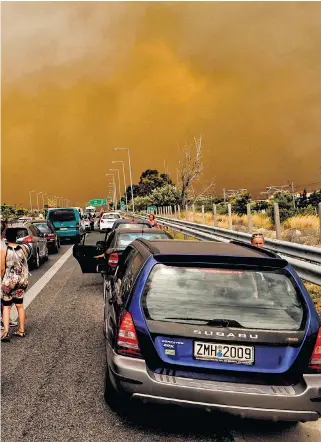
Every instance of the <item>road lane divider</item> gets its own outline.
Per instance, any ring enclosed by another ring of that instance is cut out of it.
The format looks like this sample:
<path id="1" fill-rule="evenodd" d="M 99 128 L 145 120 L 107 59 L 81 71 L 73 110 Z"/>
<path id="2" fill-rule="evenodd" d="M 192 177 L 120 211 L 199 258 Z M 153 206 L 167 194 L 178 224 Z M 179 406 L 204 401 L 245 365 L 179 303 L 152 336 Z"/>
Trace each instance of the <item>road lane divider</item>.
<path id="1" fill-rule="evenodd" d="M 28 290 L 26 292 L 24 296 L 24 306 L 26 309 L 53 277 L 68 259 L 72 254 L 73 247 L 70 247 L 61 257 L 36 283 Z M 16 320 L 18 317 L 16 310 L 12 310 L 11 319 Z"/>

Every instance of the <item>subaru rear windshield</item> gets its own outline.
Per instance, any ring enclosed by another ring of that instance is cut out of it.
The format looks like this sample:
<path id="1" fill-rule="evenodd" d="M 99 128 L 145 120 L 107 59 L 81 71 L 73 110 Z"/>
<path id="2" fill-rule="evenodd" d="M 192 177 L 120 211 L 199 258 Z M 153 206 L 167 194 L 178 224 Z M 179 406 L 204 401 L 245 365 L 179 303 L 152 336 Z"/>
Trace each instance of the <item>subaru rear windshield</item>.
<path id="1" fill-rule="evenodd" d="M 120 215 L 118 214 L 103 214 L 102 217 L 102 219 L 120 219 Z"/>
<path id="2" fill-rule="evenodd" d="M 167 266 L 163 264 L 156 264 L 151 272 L 145 286 L 142 303 L 146 319 L 191 324 L 220 325 L 221 320 L 223 325 L 227 320 L 232 326 L 257 329 L 278 330 L 299 330 L 303 319 L 303 308 L 291 277 L 281 270 L 269 271 L 261 271 Z"/>
<path id="3" fill-rule="evenodd" d="M 117 242 L 117 246 L 126 248 L 125 247 L 138 238 L 143 238 L 149 240 L 162 240 L 169 239 L 167 235 L 161 232 L 155 232 L 149 233 L 145 231 L 143 232 L 139 232 L 135 233 L 127 233 L 129 234 L 124 233 L 118 235 Z"/>
<path id="4" fill-rule="evenodd" d="M 55 222 L 59 222 L 74 221 L 76 220 L 75 213 L 73 210 L 64 209 L 62 210 L 58 210 L 50 211 L 49 213 L 49 217 L 50 221 Z"/>

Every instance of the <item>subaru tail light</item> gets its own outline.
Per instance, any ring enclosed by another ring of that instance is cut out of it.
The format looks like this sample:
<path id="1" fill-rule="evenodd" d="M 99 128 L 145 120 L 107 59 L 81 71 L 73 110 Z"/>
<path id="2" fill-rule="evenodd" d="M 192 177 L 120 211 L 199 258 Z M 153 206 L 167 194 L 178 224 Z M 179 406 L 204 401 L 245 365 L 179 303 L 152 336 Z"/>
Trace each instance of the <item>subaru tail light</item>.
<path id="1" fill-rule="evenodd" d="M 309 368 L 314 370 L 318 372 L 321 372 L 321 328 L 320 326 L 318 333 L 315 345 L 313 350 L 311 360 L 310 358 Z"/>
<path id="2" fill-rule="evenodd" d="M 118 254 L 115 252 L 109 255 L 108 263 L 110 267 L 115 268 L 117 266 L 119 259 Z"/>
<path id="3" fill-rule="evenodd" d="M 116 350 L 118 354 L 125 356 L 137 358 L 142 358 L 142 356 L 138 341 L 134 323 L 131 315 L 129 312 L 125 312 L 122 317 L 118 334 L 117 341 L 117 348 Z"/>

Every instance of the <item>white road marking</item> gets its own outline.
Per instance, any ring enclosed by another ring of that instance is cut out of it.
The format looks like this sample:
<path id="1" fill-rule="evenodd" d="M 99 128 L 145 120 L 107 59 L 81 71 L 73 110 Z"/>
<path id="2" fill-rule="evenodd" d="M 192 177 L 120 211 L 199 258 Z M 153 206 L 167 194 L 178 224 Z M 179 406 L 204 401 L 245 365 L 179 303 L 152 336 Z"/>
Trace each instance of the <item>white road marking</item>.
<path id="1" fill-rule="evenodd" d="M 52 267 L 30 288 L 31 289 L 26 291 L 24 298 L 24 307 L 27 308 L 36 297 L 43 289 L 46 285 L 62 266 L 72 254 L 73 247 L 70 247 Z M 16 309 L 12 310 L 11 319 L 16 320 L 18 316 Z"/>

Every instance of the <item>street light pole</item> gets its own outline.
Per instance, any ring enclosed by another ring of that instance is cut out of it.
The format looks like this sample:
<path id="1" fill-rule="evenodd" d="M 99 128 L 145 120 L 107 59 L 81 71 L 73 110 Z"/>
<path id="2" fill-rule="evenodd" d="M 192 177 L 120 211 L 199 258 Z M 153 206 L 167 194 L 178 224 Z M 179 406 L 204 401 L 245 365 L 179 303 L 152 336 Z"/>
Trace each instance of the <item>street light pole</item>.
<path id="1" fill-rule="evenodd" d="M 132 200 L 132 208 L 133 212 L 135 211 L 134 200 L 133 190 L 132 175 L 132 170 L 131 166 L 130 153 L 129 148 L 114 148 L 114 150 L 127 150 L 128 156 L 129 169 L 130 177 L 131 192 Z"/>
<path id="2" fill-rule="evenodd" d="M 126 210 L 128 213 L 128 204 L 127 189 L 125 173 L 124 161 L 112 161 L 112 163 L 121 163 L 122 165 L 123 172 L 124 186 L 125 195 L 126 205 Z"/>
<path id="3" fill-rule="evenodd" d="M 42 196 L 43 205 L 43 209 L 44 209 L 44 205 L 45 205 L 44 201 L 44 197 L 45 195 L 46 197 L 47 193 L 43 193 Z"/>
<path id="4" fill-rule="evenodd" d="M 32 203 L 32 195 L 31 194 L 36 191 L 34 190 L 30 190 L 32 191 L 29 191 L 30 207 L 31 212 L 33 210 Z"/>
<path id="5" fill-rule="evenodd" d="M 120 176 L 119 169 L 110 169 L 110 171 L 117 171 L 118 177 L 118 184 L 119 192 L 119 196 L 120 210 L 121 208 L 121 193 L 120 180 Z"/>
<path id="6" fill-rule="evenodd" d="M 43 194 L 43 192 L 40 192 L 36 194 L 37 200 L 37 206 L 38 212 L 40 210 L 39 207 L 39 199 L 38 198 L 40 194 Z"/>
<path id="7" fill-rule="evenodd" d="M 105 176 L 112 176 L 113 178 L 113 190 L 114 188 L 113 197 L 114 201 L 113 201 L 114 203 L 114 211 L 115 209 L 116 208 L 118 207 L 115 207 L 116 205 L 116 187 L 114 174 L 105 174 Z"/>

